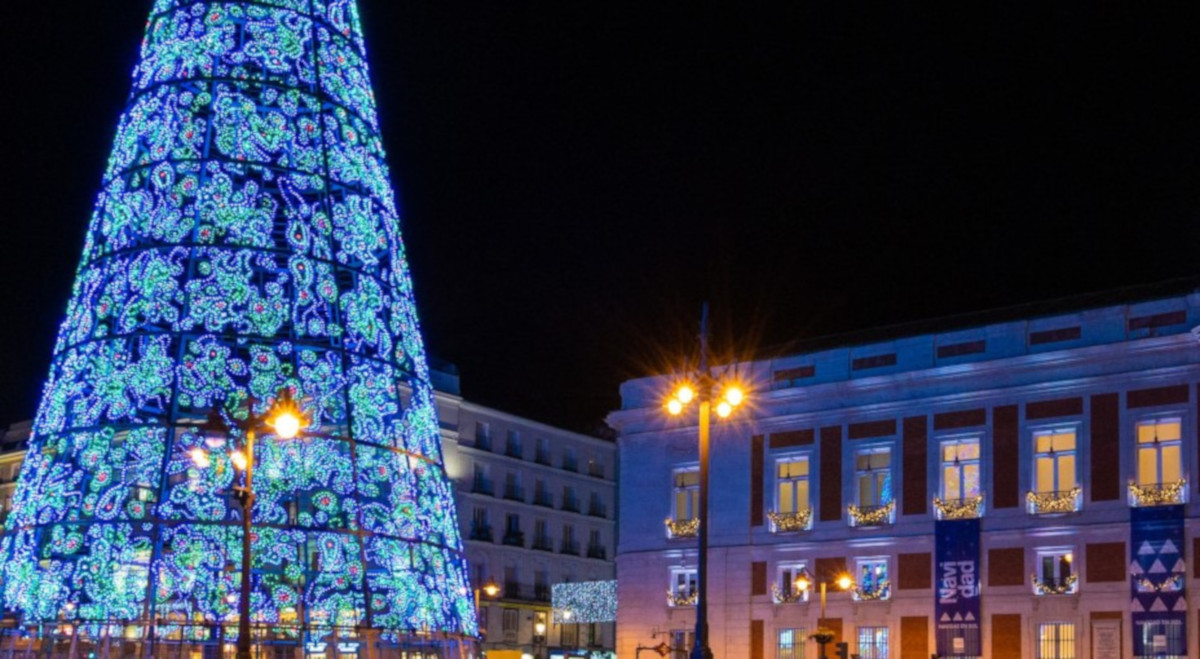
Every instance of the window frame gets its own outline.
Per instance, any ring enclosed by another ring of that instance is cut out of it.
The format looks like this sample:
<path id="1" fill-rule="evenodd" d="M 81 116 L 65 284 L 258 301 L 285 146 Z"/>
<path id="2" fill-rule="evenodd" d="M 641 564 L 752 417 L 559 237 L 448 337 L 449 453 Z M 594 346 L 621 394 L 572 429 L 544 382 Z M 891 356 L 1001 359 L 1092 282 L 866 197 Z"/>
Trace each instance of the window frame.
<path id="1" fill-rule="evenodd" d="M 807 648 L 806 644 L 807 640 L 807 630 L 802 627 L 785 627 L 776 630 L 776 659 L 806 659 Z M 784 634 L 790 634 L 791 638 L 789 647 L 784 648 Z"/>
<path id="2" fill-rule="evenodd" d="M 803 571 L 807 571 L 811 576 L 811 570 L 808 570 L 808 560 L 787 560 L 779 562 L 776 566 L 775 577 L 772 590 L 778 587 L 780 594 L 795 595 L 792 589 L 795 578 Z M 794 601 L 805 602 L 809 601 L 809 595 L 816 586 L 815 580 L 807 591 L 800 591 L 799 597 L 785 601 Z M 790 578 L 785 579 L 786 573 L 790 573 Z M 776 593 L 772 592 L 773 599 Z M 786 585 L 788 590 L 783 590 Z"/>
<path id="3" fill-rule="evenodd" d="M 1164 475 L 1163 448 L 1169 446 L 1178 447 L 1178 470 L 1180 479 L 1186 478 L 1188 459 L 1185 452 L 1189 419 L 1184 410 L 1173 408 L 1143 414 L 1133 418 L 1133 466 L 1135 473 L 1132 481 L 1142 487 L 1168 485 L 1177 481 L 1166 481 Z M 1156 459 L 1156 472 L 1157 482 L 1151 483 L 1143 482 L 1141 458 L 1143 445 L 1139 440 L 1139 428 L 1151 423 L 1158 425 L 1171 420 L 1178 420 L 1180 430 L 1178 440 L 1160 440 L 1157 444 L 1149 443 L 1155 447 Z"/>
<path id="4" fill-rule="evenodd" d="M 1079 638 L 1076 624 L 1072 621 L 1047 621 L 1036 623 L 1034 639 L 1035 647 L 1034 653 L 1035 659 L 1076 659 L 1078 652 Z M 1046 629 L 1054 629 L 1054 638 L 1048 640 L 1043 638 Z M 1065 629 L 1070 629 L 1070 638 L 1064 638 L 1061 632 Z M 1053 644 L 1047 648 L 1047 643 Z M 1062 647 L 1069 643 L 1068 647 Z"/>
<path id="5" fill-rule="evenodd" d="M 687 583 L 689 588 L 688 597 L 694 596 L 697 593 L 699 585 L 699 579 L 698 568 L 695 566 L 673 566 L 669 570 L 668 592 L 676 596 L 680 594 L 679 586 L 682 585 L 680 581 L 680 577 L 684 577 L 683 583 Z"/>
<path id="6" fill-rule="evenodd" d="M 670 491 L 670 519 L 677 522 L 693 520 L 698 518 L 699 513 L 697 509 L 699 505 L 699 464 L 694 464 L 676 466 L 671 470 Z M 681 491 L 689 492 L 688 502 L 692 509 L 687 517 L 680 516 L 679 505 L 679 495 Z M 679 475 L 686 473 L 696 473 L 696 485 L 688 485 L 681 487 L 677 484 Z"/>
<path id="7" fill-rule="evenodd" d="M 853 499 L 859 508 L 868 507 L 882 507 L 894 502 L 895 498 L 894 462 L 895 452 L 893 444 L 889 443 L 876 443 L 862 446 L 855 449 L 853 456 L 854 461 L 852 466 L 854 475 L 851 482 L 854 489 Z M 872 488 L 878 489 L 874 493 L 876 501 L 864 502 L 862 496 L 862 477 L 879 472 L 881 468 L 874 468 L 867 470 L 858 469 L 859 456 L 884 454 L 888 454 L 888 463 L 884 485 L 880 485 L 877 481 L 872 481 Z M 890 496 L 885 500 L 883 496 L 883 490 L 890 490 Z"/>
<path id="8" fill-rule="evenodd" d="M 773 511 L 780 514 L 796 514 L 806 510 L 812 510 L 813 463 L 811 450 L 784 454 L 776 456 L 772 460 L 773 472 Z M 792 463 L 802 461 L 806 464 L 806 473 L 800 477 L 789 477 L 785 479 L 779 472 L 781 464 Z M 792 486 L 792 497 L 796 504 L 791 511 L 784 511 L 781 506 L 782 501 L 781 486 L 784 482 L 790 482 Z M 798 500 L 796 484 L 802 482 L 806 484 L 807 499 L 802 507 L 798 505 Z"/>
<path id="9" fill-rule="evenodd" d="M 1082 423 L 1078 422 L 1056 423 L 1035 425 L 1029 428 L 1029 435 L 1032 458 L 1031 491 L 1037 494 L 1060 493 L 1068 492 L 1081 485 L 1080 476 Z M 1038 450 L 1038 440 L 1040 436 L 1060 434 L 1068 430 L 1074 435 L 1074 447 L 1069 451 L 1054 451 L 1052 442 L 1050 451 L 1044 452 Z M 1040 490 L 1039 462 L 1042 458 L 1054 454 L 1052 472 L 1053 488 L 1048 490 Z M 1059 462 L 1064 455 L 1071 455 L 1075 464 L 1072 474 L 1073 483 L 1068 487 L 1061 484 Z"/>
<path id="10" fill-rule="evenodd" d="M 939 498 L 944 501 L 966 501 L 984 492 L 983 448 L 984 444 L 982 432 L 965 434 L 943 436 L 938 438 L 938 463 L 939 467 L 938 476 L 939 481 L 938 488 Z M 954 496 L 949 496 L 946 487 L 946 471 L 948 463 L 945 458 L 945 449 L 951 445 L 959 445 L 973 442 L 977 448 L 977 457 L 970 461 L 965 462 L 959 459 L 959 492 Z M 974 464 L 977 469 L 976 477 L 979 493 L 972 495 L 967 495 L 963 486 L 964 480 L 962 469 L 970 464 Z"/>
<path id="11" fill-rule="evenodd" d="M 1056 588 L 1061 588 L 1068 577 L 1074 575 L 1076 579 L 1063 593 L 1057 593 L 1039 592 L 1037 585 L 1033 586 L 1034 595 L 1043 596 L 1054 594 L 1074 594 L 1078 592 L 1078 584 L 1079 572 L 1075 565 L 1076 549 L 1072 546 L 1056 546 L 1054 547 L 1036 547 L 1034 567 L 1036 576 L 1039 580 Z M 1055 574 L 1048 580 L 1044 570 L 1046 558 L 1055 559 L 1053 564 Z M 1066 575 L 1062 574 L 1062 568 L 1064 563 L 1069 566 L 1070 570 Z"/>
<path id="12" fill-rule="evenodd" d="M 891 656 L 890 647 L 890 626 L 885 625 L 865 625 L 856 627 L 855 636 L 857 651 L 855 656 L 859 656 L 863 659 L 884 659 Z M 864 631 L 869 633 L 869 642 L 864 644 Z"/>
<path id="13" fill-rule="evenodd" d="M 891 582 L 891 556 L 879 556 L 855 557 L 855 569 L 852 576 L 854 583 L 851 594 L 854 601 L 886 601 L 892 599 L 894 588 Z M 882 578 L 878 580 L 874 591 L 865 591 L 863 577 L 864 569 L 863 568 L 883 564 L 883 573 Z"/>

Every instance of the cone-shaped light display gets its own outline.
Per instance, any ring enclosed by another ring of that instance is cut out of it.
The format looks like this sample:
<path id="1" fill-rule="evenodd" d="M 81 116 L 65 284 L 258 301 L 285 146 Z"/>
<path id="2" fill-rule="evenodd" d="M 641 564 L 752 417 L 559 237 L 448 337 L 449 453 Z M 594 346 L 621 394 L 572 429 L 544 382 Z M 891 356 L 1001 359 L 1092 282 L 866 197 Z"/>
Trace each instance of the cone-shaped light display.
<path id="1" fill-rule="evenodd" d="M 44 621 L 153 621 L 158 638 L 207 638 L 236 615 L 241 569 L 241 510 L 234 490 L 244 479 L 229 456 L 245 442 L 244 420 L 265 412 L 278 391 L 290 389 L 307 422 L 298 438 L 283 440 L 262 429 L 255 447 L 252 621 L 284 637 L 336 627 L 475 635 L 476 624 L 450 482 L 443 467 L 436 413 L 354 0 L 261 0 L 253 2 L 158 0 L 151 12 L 127 110 L 121 118 L 44 390 L 3 544 L 4 605 L 28 624 Z M 230 422 L 228 437 L 214 438 L 204 422 L 214 408 Z"/>

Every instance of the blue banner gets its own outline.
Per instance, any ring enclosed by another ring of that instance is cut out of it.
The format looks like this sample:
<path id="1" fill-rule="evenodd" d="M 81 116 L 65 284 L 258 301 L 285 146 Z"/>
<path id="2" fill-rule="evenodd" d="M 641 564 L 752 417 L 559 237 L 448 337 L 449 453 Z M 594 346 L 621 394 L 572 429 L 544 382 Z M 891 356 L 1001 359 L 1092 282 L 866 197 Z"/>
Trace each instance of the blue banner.
<path id="1" fill-rule="evenodd" d="M 937 581 L 935 608 L 937 651 L 940 658 L 972 658 L 982 656 L 980 566 L 980 519 L 944 520 L 935 522 L 936 544 L 936 577 Z"/>
<path id="2" fill-rule="evenodd" d="M 1185 596 L 1186 570 L 1184 551 L 1184 505 L 1179 505 L 1136 507 L 1131 510 L 1131 558 L 1130 567 L 1132 598 L 1133 656 L 1138 657 L 1187 656 L 1186 628 L 1187 624 L 1187 605 Z"/>

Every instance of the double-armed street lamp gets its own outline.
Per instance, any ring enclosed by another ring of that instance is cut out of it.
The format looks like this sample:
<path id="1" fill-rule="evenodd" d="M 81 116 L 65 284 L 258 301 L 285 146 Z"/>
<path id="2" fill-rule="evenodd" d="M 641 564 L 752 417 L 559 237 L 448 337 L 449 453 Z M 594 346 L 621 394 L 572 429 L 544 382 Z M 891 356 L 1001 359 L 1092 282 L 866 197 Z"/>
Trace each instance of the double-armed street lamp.
<path id="1" fill-rule="evenodd" d="M 244 445 L 241 451 L 230 452 L 229 458 L 235 468 L 244 474 L 243 486 L 234 488 L 242 508 L 242 551 L 237 650 L 236 659 L 252 659 L 251 632 L 251 538 L 253 505 L 255 497 L 253 486 L 255 442 L 259 431 L 271 433 L 279 439 L 294 439 L 308 422 L 293 399 L 289 388 L 281 388 L 274 402 L 264 415 L 255 415 L 251 407 L 245 419 L 233 421 L 234 426 L 244 434 Z M 223 439 L 231 431 L 230 426 L 215 408 L 201 429 L 204 436 Z M 195 448 L 190 453 L 192 460 L 199 468 L 207 468 L 211 463 L 208 452 L 201 448 Z"/>
<path id="2" fill-rule="evenodd" d="M 691 659 L 712 659 L 713 655 L 708 643 L 707 604 L 707 554 L 709 521 L 707 516 L 711 417 L 714 407 L 718 417 L 724 419 L 729 417 L 737 407 L 744 402 L 745 393 L 741 386 L 713 375 L 709 367 L 707 326 L 708 308 L 706 303 L 703 308 L 700 339 L 701 344 L 699 368 L 680 384 L 666 403 L 666 411 L 673 416 L 678 416 L 693 402 L 698 402 L 699 482 L 698 503 L 698 583 L 695 636 Z"/>
<path id="3" fill-rule="evenodd" d="M 820 645 L 820 659 L 826 659 L 825 646 L 834 639 L 835 634 L 831 628 L 825 627 L 827 582 L 822 580 L 819 584 L 820 608 L 817 629 L 810 637 Z M 813 587 L 813 580 L 807 569 L 803 568 L 793 583 L 797 590 L 806 593 Z M 834 583 L 840 590 L 847 591 L 853 587 L 854 581 L 850 575 L 844 573 L 837 576 Z"/>

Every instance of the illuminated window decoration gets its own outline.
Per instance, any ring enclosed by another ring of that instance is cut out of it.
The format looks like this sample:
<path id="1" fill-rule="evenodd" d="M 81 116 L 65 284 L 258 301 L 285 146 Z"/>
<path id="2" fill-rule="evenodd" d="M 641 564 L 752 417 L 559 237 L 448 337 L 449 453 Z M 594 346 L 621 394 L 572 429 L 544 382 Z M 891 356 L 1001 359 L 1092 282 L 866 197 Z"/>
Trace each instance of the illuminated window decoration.
<path id="1" fill-rule="evenodd" d="M 235 638 L 241 563 L 241 508 L 233 494 L 242 477 L 227 454 L 246 440 L 237 429 L 213 446 L 199 428 L 214 407 L 231 420 L 265 412 L 277 392 L 287 387 L 311 421 L 299 438 L 284 441 L 261 432 L 256 450 L 252 605 L 254 622 L 292 639 L 301 628 L 317 643 L 331 626 L 376 628 L 393 637 L 417 631 L 458 638 L 478 632 L 450 482 L 443 467 L 439 428 L 394 195 L 385 160 L 355 0 L 156 1 L 149 19 L 127 108 L 120 118 L 40 405 L 3 542 L 3 600 L 24 624 L 158 621 L 156 637 L 212 638 L 212 625 L 223 620 L 226 643 Z M 210 465 L 199 469 L 190 457 L 195 448 L 210 451 Z"/>
<path id="2" fill-rule="evenodd" d="M 554 623 L 592 623 L 615 622 L 617 612 L 617 582 L 613 580 L 603 581 L 556 583 L 551 586 L 551 598 Z"/>

